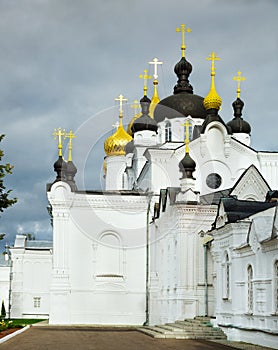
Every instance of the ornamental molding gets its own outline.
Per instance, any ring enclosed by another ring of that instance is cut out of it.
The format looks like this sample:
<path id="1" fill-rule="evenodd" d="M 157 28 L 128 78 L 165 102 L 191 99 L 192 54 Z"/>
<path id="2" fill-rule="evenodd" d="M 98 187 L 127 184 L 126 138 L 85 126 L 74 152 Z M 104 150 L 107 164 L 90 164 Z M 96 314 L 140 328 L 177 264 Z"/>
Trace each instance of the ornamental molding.
<path id="1" fill-rule="evenodd" d="M 235 140 L 236 139 L 231 138 L 230 147 L 234 150 L 242 154 L 243 153 L 249 156 L 249 157 L 252 156 L 255 158 L 258 152 L 242 144 Z"/>
<path id="2" fill-rule="evenodd" d="M 192 213 L 196 215 L 201 216 L 206 215 L 206 216 L 210 215 L 214 217 L 216 216 L 217 212 L 217 206 L 212 207 L 212 206 L 205 207 L 203 206 L 199 206 L 197 205 L 193 207 L 191 207 L 185 204 L 177 204 L 175 207 L 177 211 L 177 214 L 181 216 L 188 215 L 192 215 Z"/>
<path id="3" fill-rule="evenodd" d="M 83 194 L 85 195 L 78 194 L 75 198 L 71 208 L 82 208 L 87 209 L 85 208 L 107 209 L 114 210 L 115 208 L 122 209 L 130 211 L 147 210 L 148 200 L 147 196 L 136 196 L 136 197 L 116 195 L 117 196 L 109 195 L 91 195 Z"/>
<path id="4" fill-rule="evenodd" d="M 261 162 L 268 161 L 266 162 L 271 162 L 273 164 L 277 164 L 278 160 L 278 152 L 269 153 L 271 152 L 266 153 L 262 152 L 258 152 L 258 158 L 260 161 Z M 276 163 L 273 163 L 274 162 Z"/>
<path id="5" fill-rule="evenodd" d="M 277 237 L 275 240 L 271 240 L 267 242 L 262 242 L 261 245 L 261 251 L 264 252 L 269 252 L 274 250 L 278 250 L 278 242 Z"/>

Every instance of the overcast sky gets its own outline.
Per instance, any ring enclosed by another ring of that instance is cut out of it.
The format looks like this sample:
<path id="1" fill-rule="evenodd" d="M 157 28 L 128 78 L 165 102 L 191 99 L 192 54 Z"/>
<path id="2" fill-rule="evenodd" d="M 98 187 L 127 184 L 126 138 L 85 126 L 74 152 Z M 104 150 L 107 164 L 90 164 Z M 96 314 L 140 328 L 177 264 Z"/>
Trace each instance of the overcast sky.
<path id="1" fill-rule="evenodd" d="M 103 148 L 103 136 L 111 133 L 111 127 L 117 120 L 117 109 L 113 99 L 121 93 L 131 102 L 142 97 L 142 82 L 138 77 L 148 66 L 148 62 L 155 56 L 164 62 L 163 67 L 159 69 L 159 94 L 161 99 L 171 94 L 177 79 L 172 69 L 180 57 L 180 36 L 174 29 L 183 22 L 193 30 L 186 38 L 187 49 L 186 57 L 194 65 L 190 80 L 196 94 L 203 96 L 207 94 L 210 84 L 209 62 L 204 59 L 214 50 L 221 59 L 216 66 L 216 88 L 223 101 L 221 116 L 226 121 L 232 119 L 232 103 L 236 97 L 236 85 L 232 78 L 240 70 L 247 79 L 242 85 L 242 98 L 245 102 L 244 117 L 252 125 L 252 147 L 258 150 L 278 150 L 277 138 L 278 36 L 278 0 L 173 0 L 169 1 L 91 0 L 0 0 L 0 106 L 1 130 L 6 136 L 0 147 L 5 151 L 4 161 L 14 164 L 14 173 L 5 179 L 7 188 L 12 188 L 14 196 L 18 197 L 18 203 L 2 214 L 0 221 L 0 232 L 6 233 L 6 242 L 11 245 L 16 233 L 32 232 L 40 239 L 51 239 L 51 227 L 46 208 L 47 204 L 45 186 L 54 180 L 53 164 L 57 158 L 57 145 L 52 136 L 53 129 L 59 127 L 76 132 L 77 137 L 74 141 L 74 161 L 78 167 L 77 183 L 80 189 L 99 189 L 101 169 L 104 155 Z M 129 121 L 133 113 L 128 104 L 125 108 L 125 123 Z"/>

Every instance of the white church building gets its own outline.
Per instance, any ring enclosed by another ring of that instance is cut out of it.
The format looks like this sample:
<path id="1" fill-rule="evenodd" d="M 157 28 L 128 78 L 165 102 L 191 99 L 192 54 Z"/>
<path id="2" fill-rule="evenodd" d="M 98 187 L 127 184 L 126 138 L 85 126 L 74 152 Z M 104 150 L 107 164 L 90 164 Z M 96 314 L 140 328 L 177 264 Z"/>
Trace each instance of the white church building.
<path id="1" fill-rule="evenodd" d="M 105 190 L 78 189 L 74 180 L 77 170 L 72 159 L 72 133 L 68 134 L 69 140 L 69 159 L 65 162 L 62 151 L 62 130 L 58 128 L 59 156 L 54 166 L 57 177 L 53 183 L 46 186 L 53 228 L 53 242 L 37 243 L 18 235 L 14 247 L 10 249 L 13 272 L 11 302 L 11 317 L 45 317 L 54 324 L 158 325 L 201 316 L 211 316 L 215 326 L 220 326 L 231 340 L 241 340 L 278 348 L 278 249 L 277 228 L 278 152 L 258 152 L 251 147 L 251 125 L 244 119 L 243 102 L 240 95 L 241 74 L 237 76 L 237 96 L 233 104 L 234 116 L 220 117 L 219 112 L 222 101 L 215 88 L 215 53 L 208 56 L 211 63 L 211 86 L 205 99 L 195 94 L 189 80 L 192 66 L 185 57 L 185 46 L 182 44 L 182 56 L 174 69 L 178 79 L 173 94 L 159 101 L 157 90 L 157 58 L 154 62 L 153 98 L 147 98 L 147 81 L 144 82 L 144 95 L 140 101 L 141 111 L 130 122 L 126 132 L 123 121 L 123 96 L 119 95 L 119 125 L 114 133 L 105 140 L 104 147 L 106 155 L 104 163 Z"/>

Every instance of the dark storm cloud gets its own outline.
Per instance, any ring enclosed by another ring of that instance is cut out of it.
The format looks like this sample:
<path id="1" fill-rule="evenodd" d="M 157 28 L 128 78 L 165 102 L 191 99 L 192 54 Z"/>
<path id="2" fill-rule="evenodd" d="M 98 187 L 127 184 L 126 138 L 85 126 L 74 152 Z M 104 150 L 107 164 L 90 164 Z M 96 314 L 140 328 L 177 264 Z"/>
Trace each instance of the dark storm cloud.
<path id="1" fill-rule="evenodd" d="M 122 93 L 131 101 L 142 96 L 142 83 L 138 76 L 148 65 L 148 61 L 156 56 L 165 62 L 159 73 L 159 92 L 161 98 L 171 94 L 176 78 L 173 72 L 173 65 L 179 60 L 180 35 L 174 32 L 176 27 L 185 22 L 193 31 L 186 38 L 188 58 L 193 65 L 193 71 L 190 80 L 196 93 L 204 96 L 208 92 L 210 84 L 209 63 L 205 59 L 213 49 L 221 58 L 216 67 L 216 87 L 223 100 L 221 115 L 226 122 L 233 117 L 231 105 L 236 96 L 236 86 L 232 78 L 239 69 L 247 79 L 242 86 L 242 97 L 245 102 L 244 116 L 252 125 L 253 147 L 259 149 L 277 150 L 276 127 L 277 56 L 278 52 L 277 37 L 278 1 L 242 0 L 231 1 L 213 0 L 138 1 L 46 0 L 20 1 L 2 0 L 0 4 L 0 106 L 1 132 L 7 135 L 1 146 L 5 152 L 5 159 L 15 165 L 14 174 L 7 179 L 7 187 L 13 189 L 20 202 L 1 216 L 1 231 L 13 236 L 17 232 L 35 232 L 42 237 L 49 236 L 51 229 L 46 210 L 45 184 L 54 180 L 53 164 L 57 156 L 57 146 L 52 137 L 53 129 L 59 126 L 76 131 L 79 136 L 74 141 L 75 161 L 79 168 L 77 179 L 79 186 L 85 186 L 92 189 L 100 187 L 99 181 L 103 158 L 102 142 L 101 137 L 111 130 L 111 126 L 117 119 L 117 109 L 114 102 L 116 96 Z M 133 115 L 130 110 L 125 113 L 126 122 Z"/>

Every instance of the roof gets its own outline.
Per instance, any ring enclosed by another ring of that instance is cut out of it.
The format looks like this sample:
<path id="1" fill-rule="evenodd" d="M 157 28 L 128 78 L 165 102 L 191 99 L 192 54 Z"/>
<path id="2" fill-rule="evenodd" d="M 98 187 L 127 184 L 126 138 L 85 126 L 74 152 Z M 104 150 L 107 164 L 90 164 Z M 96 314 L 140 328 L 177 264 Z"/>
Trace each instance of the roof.
<path id="1" fill-rule="evenodd" d="M 243 200 L 237 200 L 236 198 L 232 197 L 226 197 L 221 199 L 221 203 L 223 204 L 226 215 L 227 215 L 228 223 L 231 223 L 247 218 L 252 215 L 270 208 L 276 206 L 277 204 L 276 202 L 270 203 L 266 202 L 262 202 Z"/>
<path id="2" fill-rule="evenodd" d="M 213 204 L 218 205 L 222 197 L 227 197 L 229 194 L 231 190 L 232 189 L 224 189 L 226 190 L 215 191 L 217 192 L 210 193 L 203 195 L 200 196 L 200 203 L 204 205 L 209 205 Z"/>
<path id="3" fill-rule="evenodd" d="M 45 249 L 47 248 L 49 249 L 53 247 L 53 243 L 52 241 L 34 240 L 26 240 L 25 248 Z"/>

